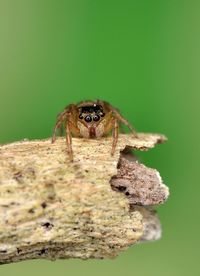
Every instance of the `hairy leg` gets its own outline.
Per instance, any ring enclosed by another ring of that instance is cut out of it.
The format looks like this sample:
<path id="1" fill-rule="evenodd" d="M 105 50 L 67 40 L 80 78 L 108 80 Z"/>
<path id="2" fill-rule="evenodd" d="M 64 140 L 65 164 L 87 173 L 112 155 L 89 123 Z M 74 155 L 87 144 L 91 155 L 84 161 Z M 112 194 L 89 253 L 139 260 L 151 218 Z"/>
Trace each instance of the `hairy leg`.
<path id="1" fill-rule="evenodd" d="M 112 146 L 111 155 L 114 155 L 115 149 L 117 144 L 118 138 L 118 132 L 119 128 L 117 120 L 115 118 L 113 125 L 113 134 L 112 132 L 113 136 L 113 141 Z"/>
<path id="2" fill-rule="evenodd" d="M 136 131 L 132 125 L 121 115 L 118 109 L 114 107 L 110 104 L 108 102 L 104 102 L 105 106 L 111 110 L 114 114 L 117 120 L 124 124 L 125 125 L 130 129 L 134 137 L 137 137 L 137 135 Z"/>
<path id="3" fill-rule="evenodd" d="M 69 125 L 68 121 L 66 121 L 66 141 L 69 157 L 71 162 L 72 160 L 73 162 L 73 158 L 72 143 L 72 138 Z"/>
<path id="4" fill-rule="evenodd" d="M 137 138 L 137 134 L 136 131 L 132 125 L 120 114 L 118 110 L 111 106 L 111 109 L 115 115 L 117 119 L 128 127 L 131 131 L 135 138 L 136 136 Z"/>
<path id="5" fill-rule="evenodd" d="M 62 123 L 66 117 L 67 111 L 66 109 L 65 111 L 64 111 L 58 115 L 57 120 L 55 126 L 53 130 L 52 141 L 52 143 L 54 143 L 56 139 L 56 132 L 58 128 L 60 128 Z"/>
<path id="6" fill-rule="evenodd" d="M 65 132 L 65 128 L 63 123 L 62 123 L 59 128 L 58 135 L 60 136 L 64 136 Z M 63 120 L 63 122 L 64 122 L 64 121 Z"/>
<path id="7" fill-rule="evenodd" d="M 69 117 L 74 110 L 75 109 L 75 105 L 73 104 L 69 104 L 71 105 L 66 106 L 63 112 L 62 112 L 57 116 L 57 120 L 53 131 L 52 139 L 52 143 L 54 143 L 56 139 L 56 132 L 59 127 L 61 131 L 63 121 L 67 119 L 67 117 Z"/>

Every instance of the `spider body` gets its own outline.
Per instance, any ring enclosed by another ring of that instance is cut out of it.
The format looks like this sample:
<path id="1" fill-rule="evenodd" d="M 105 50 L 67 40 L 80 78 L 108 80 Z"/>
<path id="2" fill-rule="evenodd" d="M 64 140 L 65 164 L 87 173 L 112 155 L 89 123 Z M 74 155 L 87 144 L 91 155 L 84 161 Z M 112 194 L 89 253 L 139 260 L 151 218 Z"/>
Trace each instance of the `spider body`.
<path id="1" fill-rule="evenodd" d="M 61 127 L 63 122 L 65 125 L 67 146 L 70 159 L 73 160 L 72 141 L 71 136 L 96 139 L 107 135 L 111 130 L 113 135 L 113 140 L 111 154 L 114 154 L 117 142 L 118 136 L 119 122 L 123 123 L 129 127 L 135 137 L 136 137 L 136 133 L 134 129 L 124 117 L 120 114 L 118 110 L 109 104 L 108 102 L 98 100 L 96 101 L 84 101 L 77 104 L 71 104 L 66 107 L 63 112 L 58 115 L 56 123 L 54 129 L 52 139 L 52 143 L 54 143 L 56 139 L 56 130 Z"/>

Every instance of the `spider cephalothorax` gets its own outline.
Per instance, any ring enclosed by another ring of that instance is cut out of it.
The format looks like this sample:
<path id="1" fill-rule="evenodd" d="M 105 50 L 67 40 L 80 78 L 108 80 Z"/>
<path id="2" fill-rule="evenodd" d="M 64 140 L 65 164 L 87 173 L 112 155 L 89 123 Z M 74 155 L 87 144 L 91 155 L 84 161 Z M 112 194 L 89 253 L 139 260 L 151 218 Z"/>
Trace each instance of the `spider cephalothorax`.
<path id="1" fill-rule="evenodd" d="M 66 135 L 66 139 L 69 155 L 71 160 L 73 160 L 72 141 L 71 136 L 77 137 L 92 138 L 98 138 L 107 135 L 112 129 L 113 137 L 113 141 L 111 153 L 113 155 L 116 147 L 118 136 L 118 129 L 119 127 L 118 122 L 123 123 L 129 127 L 135 137 L 136 137 L 136 133 L 134 129 L 125 118 L 123 118 L 117 109 L 113 107 L 108 103 L 104 101 L 96 100 L 98 101 L 84 101 L 77 104 L 71 104 L 66 107 L 63 112 L 58 115 L 57 121 L 54 130 L 52 140 L 52 144 L 56 138 L 56 130 L 61 127 L 62 123 L 65 122 Z"/>

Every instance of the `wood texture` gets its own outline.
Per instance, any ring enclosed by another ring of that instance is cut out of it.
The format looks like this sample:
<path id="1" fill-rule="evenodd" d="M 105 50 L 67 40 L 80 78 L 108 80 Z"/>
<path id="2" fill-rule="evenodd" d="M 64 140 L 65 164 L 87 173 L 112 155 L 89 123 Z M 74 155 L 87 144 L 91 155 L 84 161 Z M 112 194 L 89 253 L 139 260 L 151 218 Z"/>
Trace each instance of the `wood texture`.
<path id="1" fill-rule="evenodd" d="M 151 193 L 145 196 L 143 191 L 140 202 L 138 197 L 134 199 L 134 192 L 130 193 L 128 197 L 122 192 L 117 192 L 110 182 L 113 176 L 117 176 L 120 172 L 117 168 L 121 151 L 127 147 L 139 150 L 146 150 L 153 147 L 157 143 L 165 141 L 165 136 L 154 134 L 139 134 L 139 138 L 132 138 L 131 135 L 121 134 L 119 139 L 114 157 L 110 155 L 112 141 L 111 137 L 96 140 L 73 138 L 74 162 L 70 162 L 67 153 L 65 139 L 59 138 L 54 145 L 50 143 L 50 139 L 45 140 L 25 141 L 0 146 L 0 263 L 8 263 L 23 260 L 38 258 L 54 259 L 61 258 L 113 258 L 131 245 L 141 240 L 150 240 L 159 238 L 161 232 L 158 218 L 150 208 L 133 206 L 134 204 L 147 205 L 152 202 L 164 202 L 168 195 L 168 190 L 159 177 L 156 181 L 155 190 L 163 194 L 155 200 L 144 200 L 144 198 L 153 198 Z M 135 173 L 145 180 L 144 174 L 148 171 L 141 167 L 136 161 Z M 133 191 L 134 183 L 133 178 L 126 185 L 126 189 Z M 125 161 L 126 169 L 128 174 L 129 161 Z M 140 189 L 140 183 L 136 183 L 135 189 Z M 121 164 L 121 171 L 125 177 L 124 168 Z M 130 165 L 130 175 L 132 169 Z M 149 175 L 147 179 L 149 184 Z"/>

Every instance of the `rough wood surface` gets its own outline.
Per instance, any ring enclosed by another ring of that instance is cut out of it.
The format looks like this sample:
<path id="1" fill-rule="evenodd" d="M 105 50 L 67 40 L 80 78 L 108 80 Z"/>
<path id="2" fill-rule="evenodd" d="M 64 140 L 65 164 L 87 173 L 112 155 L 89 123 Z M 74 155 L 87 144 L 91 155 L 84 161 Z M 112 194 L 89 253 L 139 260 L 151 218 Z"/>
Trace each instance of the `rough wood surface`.
<path id="1" fill-rule="evenodd" d="M 112 137 L 92 140 L 73 138 L 74 163 L 70 162 L 66 150 L 65 139 L 59 138 L 54 145 L 50 143 L 50 139 L 33 141 L 24 141 L 0 146 L 0 264 L 36 258 L 56 259 L 61 258 L 112 258 L 116 256 L 123 250 L 140 240 L 157 239 L 160 235 L 160 224 L 153 211 L 142 207 L 130 206 L 130 203 L 139 203 L 139 198 L 133 200 L 134 192 L 127 197 L 124 193 L 117 192 L 111 188 L 110 182 L 111 178 L 119 173 L 117 166 L 121 151 L 126 147 L 141 150 L 146 150 L 165 140 L 165 136 L 152 134 L 139 134 L 139 138 L 132 138 L 131 135 L 121 134 L 119 138 L 115 155 L 110 155 Z M 168 189 L 159 181 L 166 194 L 159 199 L 164 201 L 168 195 Z M 133 188 L 133 181 L 130 181 L 130 187 L 126 182 L 126 189 L 131 192 Z M 145 174 L 147 170 L 139 168 L 139 172 L 136 165 L 135 172 Z M 158 179 L 155 179 L 156 184 L 158 189 Z M 144 205 L 150 202 L 143 200 Z M 140 199 L 145 198 L 143 193 Z M 150 192 L 147 197 L 152 197 Z"/>
<path id="2" fill-rule="evenodd" d="M 148 206 L 157 205 L 165 202 L 169 194 L 169 190 L 167 186 L 162 183 L 162 180 L 158 171 L 154 169 L 145 166 L 137 161 L 131 161 L 125 157 L 127 156 L 123 155 L 120 159 L 118 165 L 118 170 L 117 175 L 113 176 L 110 180 L 111 186 L 114 190 L 123 192 L 127 196 L 129 200 L 130 205 L 139 205 Z"/>

